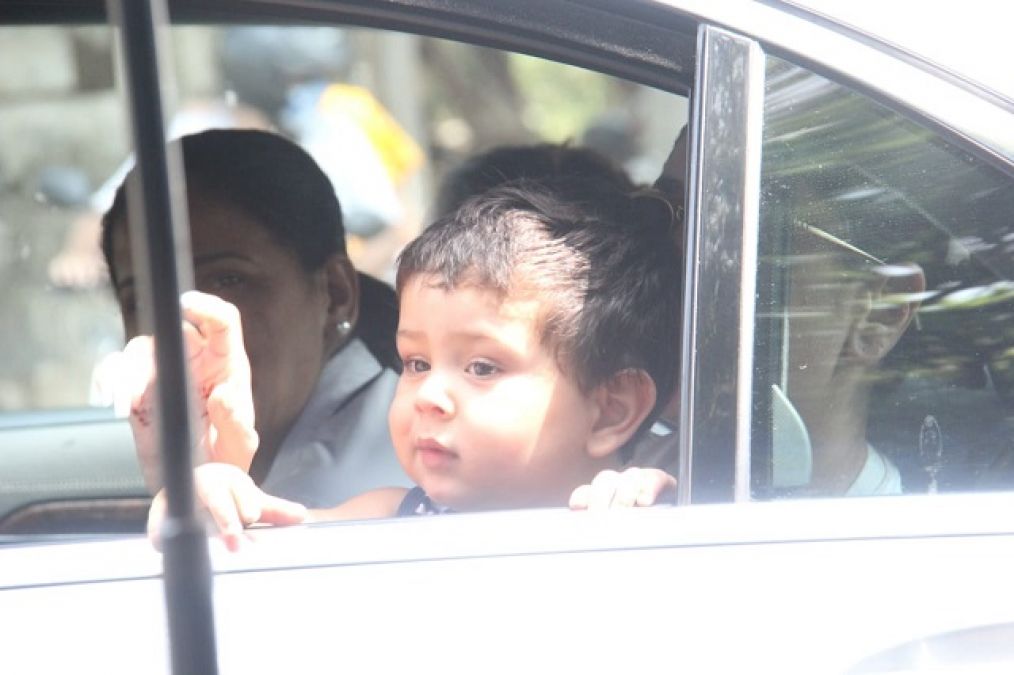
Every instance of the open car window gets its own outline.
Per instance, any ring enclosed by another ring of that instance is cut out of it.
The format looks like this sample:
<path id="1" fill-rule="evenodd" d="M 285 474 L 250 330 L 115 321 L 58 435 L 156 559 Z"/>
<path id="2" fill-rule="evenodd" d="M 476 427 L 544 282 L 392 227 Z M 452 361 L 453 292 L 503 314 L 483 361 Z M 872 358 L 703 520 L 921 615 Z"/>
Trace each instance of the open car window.
<path id="1" fill-rule="evenodd" d="M 91 237 L 67 237 L 76 223 L 88 218 L 92 196 L 100 183 L 116 168 L 128 151 L 128 127 L 114 78 L 111 28 L 103 26 L 21 26 L 0 28 L 0 39 L 4 51 L 0 103 L 0 135 L 3 139 L 0 161 L 0 217 L 3 241 L 0 341 L 5 357 L 0 364 L 0 426 L 24 422 L 24 413 L 86 407 L 99 401 L 91 387 L 92 370 L 102 357 L 120 347 L 122 337 L 113 299 L 104 286 L 104 269 Z"/>
<path id="2" fill-rule="evenodd" d="M 655 182 L 687 117 L 687 98 L 616 77 L 523 54 L 423 36 L 360 27 L 180 24 L 171 27 L 176 98 L 167 101 L 167 134 L 173 137 L 217 127 L 265 128 L 283 133 L 309 151 L 331 179 L 342 205 L 350 257 L 359 270 L 390 284 L 398 251 L 437 215 L 449 197 L 442 189 L 453 169 L 473 155 L 499 146 L 558 142 L 599 151 L 641 185 Z M 123 415 L 129 407 L 115 385 L 123 373 L 124 328 L 98 243 L 99 220 L 133 162 L 118 50 L 108 25 L 0 27 L 4 50 L 36 68 L 29 73 L 14 69 L 9 59 L 0 83 L 0 220 L 8 245 L 2 267 L 0 345 L 10 357 L 0 367 L 0 420 L 4 473 L 17 483 L 0 491 L 0 525 L 10 532 L 141 529 L 146 496 Z M 677 440 L 668 428 L 660 451 L 673 466 Z M 94 509 L 102 499 L 114 512 L 125 498 L 132 501 L 127 518 Z M 209 282 L 197 275 L 198 289 Z"/>
<path id="3" fill-rule="evenodd" d="M 389 280 L 394 253 L 436 213 L 438 188 L 448 171 L 472 155 L 497 146 L 551 142 L 594 147 L 627 169 L 637 182 L 653 183 L 686 116 L 686 99 L 615 78 L 537 58 L 437 39 L 360 28 L 224 26 L 173 27 L 177 100 L 171 103 L 169 136 L 177 136 L 206 128 L 234 126 L 271 128 L 302 140 L 330 173 L 344 208 L 352 258 L 361 270 Z M 107 27 L 2 27 L 5 51 L 34 66 L 30 72 L 7 67 L 0 117 L 4 139 L 0 206 L 5 238 L 2 344 L 6 357 L 0 375 L 0 417 L 17 412 L 109 405 L 111 395 L 94 380 L 101 358 L 123 346 L 120 321 L 106 285 L 104 263 L 84 221 L 107 210 L 131 160 L 122 93 L 115 79 L 112 33 Z M 338 132 L 311 115 L 361 126 L 362 135 Z M 52 317 L 62 318 L 62 331 L 52 331 Z"/>

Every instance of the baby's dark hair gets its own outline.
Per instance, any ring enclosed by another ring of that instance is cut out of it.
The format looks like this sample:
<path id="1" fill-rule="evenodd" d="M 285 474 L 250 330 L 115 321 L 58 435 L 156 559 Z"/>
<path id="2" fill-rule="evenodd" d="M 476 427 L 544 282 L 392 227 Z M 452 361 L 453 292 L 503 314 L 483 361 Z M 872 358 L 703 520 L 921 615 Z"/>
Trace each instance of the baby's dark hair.
<path id="1" fill-rule="evenodd" d="M 216 129 L 186 136 L 179 140 L 189 197 L 214 200 L 234 207 L 266 228 L 278 244 L 292 251 L 307 271 L 318 270 L 333 253 L 345 253 L 345 236 L 339 203 L 330 181 L 310 155 L 294 143 L 277 134 L 252 129 Z M 126 222 L 126 179 L 117 191 L 113 204 L 102 220 L 102 248 L 114 286 L 118 281 L 113 258 L 113 232 L 116 224 Z"/>
<path id="2" fill-rule="evenodd" d="M 432 276 L 439 287 L 449 289 L 467 284 L 498 293 L 501 297 L 537 297 L 544 301 L 539 328 L 541 341 L 555 353 L 562 370 L 571 374 L 586 391 L 625 369 L 642 369 L 653 379 L 657 394 L 655 408 L 626 448 L 646 429 L 673 394 L 678 371 L 681 266 L 670 228 L 671 209 L 661 196 L 645 192 L 632 194 L 600 185 L 594 200 L 572 200 L 571 195 L 591 192 L 586 181 L 579 187 L 570 182 L 541 182 L 521 181 L 492 189 L 465 202 L 458 210 L 437 221 L 406 247 L 399 259 L 396 287 L 400 293 L 409 281 L 421 275 Z"/>

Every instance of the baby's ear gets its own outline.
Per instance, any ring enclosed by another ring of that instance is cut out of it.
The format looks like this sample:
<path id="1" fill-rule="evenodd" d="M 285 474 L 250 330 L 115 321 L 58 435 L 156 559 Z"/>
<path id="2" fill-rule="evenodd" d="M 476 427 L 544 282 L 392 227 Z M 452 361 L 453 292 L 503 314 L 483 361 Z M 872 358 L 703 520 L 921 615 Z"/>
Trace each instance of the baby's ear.
<path id="1" fill-rule="evenodd" d="M 605 458 L 615 452 L 631 438 L 654 407 L 657 395 L 654 381 L 644 370 L 631 368 L 616 373 L 594 389 L 592 394 L 597 406 L 597 415 L 587 446 L 588 454 L 597 459 Z"/>

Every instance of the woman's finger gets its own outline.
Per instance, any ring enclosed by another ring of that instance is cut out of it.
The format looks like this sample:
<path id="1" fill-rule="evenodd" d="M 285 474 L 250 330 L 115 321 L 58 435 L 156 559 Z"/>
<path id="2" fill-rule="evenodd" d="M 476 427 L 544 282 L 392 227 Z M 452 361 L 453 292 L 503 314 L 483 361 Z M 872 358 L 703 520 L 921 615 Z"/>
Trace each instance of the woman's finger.
<path id="1" fill-rule="evenodd" d="M 245 471 L 249 470 L 259 444 L 259 437 L 255 427 L 255 418 L 251 393 L 248 387 L 236 382 L 229 382 L 215 386 L 208 397 L 206 404 L 208 420 L 214 431 L 210 439 L 209 447 L 210 461 L 232 464 Z"/>
<path id="2" fill-rule="evenodd" d="M 230 359 L 233 355 L 241 354 L 245 357 L 241 317 L 237 308 L 232 304 L 216 296 L 196 291 L 189 291 L 181 294 L 181 305 L 184 319 L 194 325 L 207 342 L 207 346 L 215 356 Z"/>

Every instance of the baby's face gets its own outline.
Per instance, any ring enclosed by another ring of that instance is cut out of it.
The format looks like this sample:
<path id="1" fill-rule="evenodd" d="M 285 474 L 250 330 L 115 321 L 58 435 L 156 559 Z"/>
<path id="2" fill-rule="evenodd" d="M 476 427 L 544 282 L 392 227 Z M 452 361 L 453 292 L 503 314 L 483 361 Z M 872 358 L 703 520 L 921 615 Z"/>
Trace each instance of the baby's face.
<path id="1" fill-rule="evenodd" d="M 597 412 L 594 397 L 581 391 L 575 380 L 560 370 L 554 354 L 541 344 L 536 328 L 542 304 L 536 299 L 501 299 L 494 292 L 467 285 L 447 291 L 434 286 L 432 277 L 418 276 L 403 287 L 397 345 L 405 366 L 389 415 L 391 434 L 401 465 L 435 502 L 460 510 L 566 505 L 571 490 L 591 478 L 598 466 L 586 451 L 586 443 L 594 424 Z"/>

